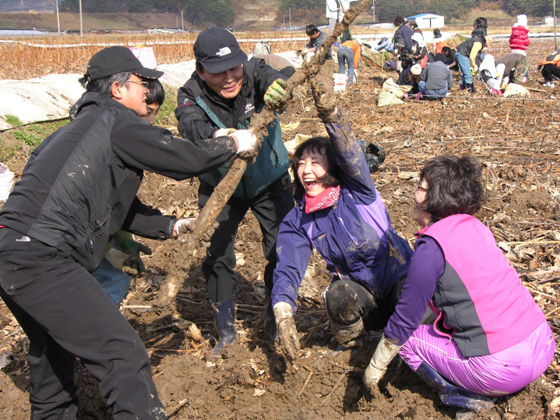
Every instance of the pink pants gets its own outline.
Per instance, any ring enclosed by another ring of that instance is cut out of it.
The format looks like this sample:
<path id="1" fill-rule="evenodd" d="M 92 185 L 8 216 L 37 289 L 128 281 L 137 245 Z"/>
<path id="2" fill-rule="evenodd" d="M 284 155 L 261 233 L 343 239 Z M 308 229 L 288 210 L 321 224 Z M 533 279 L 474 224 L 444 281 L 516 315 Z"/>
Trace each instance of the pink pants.
<path id="1" fill-rule="evenodd" d="M 400 355 L 415 372 L 424 361 L 446 378 L 458 386 L 478 394 L 490 396 L 507 395 L 516 392 L 535 380 L 547 369 L 554 355 L 555 349 L 554 336 L 546 320 L 525 339 L 508 349 L 487 356 L 464 357 L 461 353 L 454 341 L 435 332 L 432 325 L 421 325 L 412 335 L 400 350 Z"/>

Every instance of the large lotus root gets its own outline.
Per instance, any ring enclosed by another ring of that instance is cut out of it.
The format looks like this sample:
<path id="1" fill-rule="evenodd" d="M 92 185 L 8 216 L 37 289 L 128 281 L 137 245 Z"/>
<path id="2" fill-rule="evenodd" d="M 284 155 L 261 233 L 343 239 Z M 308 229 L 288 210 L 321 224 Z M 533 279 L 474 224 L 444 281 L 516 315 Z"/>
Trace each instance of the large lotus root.
<path id="1" fill-rule="evenodd" d="M 310 79 L 310 84 L 317 111 L 319 115 L 327 116 L 331 114 L 337 105 L 338 100 L 333 91 L 333 79 L 328 75 L 321 72 L 314 77 Z"/>

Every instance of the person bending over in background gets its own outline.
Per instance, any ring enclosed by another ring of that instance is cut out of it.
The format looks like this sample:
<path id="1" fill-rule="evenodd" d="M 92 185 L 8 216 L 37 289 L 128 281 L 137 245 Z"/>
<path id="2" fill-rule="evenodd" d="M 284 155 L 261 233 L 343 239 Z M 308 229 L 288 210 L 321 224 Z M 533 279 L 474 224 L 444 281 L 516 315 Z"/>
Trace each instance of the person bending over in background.
<path id="1" fill-rule="evenodd" d="M 456 54 L 456 50 L 446 46 L 442 48 L 442 51 L 445 56 L 445 63 L 448 67 L 451 70 L 456 71 L 460 70 L 457 61 Z"/>
<path id="2" fill-rule="evenodd" d="M 545 59 L 540 60 L 539 64 L 537 68 L 541 73 L 544 79 L 544 83 L 543 86 L 554 88 L 554 78 L 560 78 L 560 49 L 550 55 Z"/>
<path id="3" fill-rule="evenodd" d="M 321 32 L 315 24 L 311 24 L 306 26 L 306 34 L 309 38 L 309 42 L 305 46 L 309 52 L 316 52 L 326 40 L 328 37 L 328 35 L 322 31 Z M 328 60 L 332 60 L 332 51 L 330 47 L 324 58 L 323 63 Z"/>
<path id="4" fill-rule="evenodd" d="M 347 84 L 351 84 L 354 83 L 355 77 L 355 71 L 358 67 L 361 53 L 361 48 L 360 44 L 356 41 L 351 39 L 345 42 L 338 48 L 337 52 L 337 56 L 339 65 L 338 72 L 340 74 L 345 74 L 345 63 L 348 67 L 348 77 Z"/>
<path id="5" fill-rule="evenodd" d="M 420 173 L 420 180 L 414 194 L 413 220 L 421 226 L 402 295 L 365 372 L 364 383 L 369 390 L 375 391 L 391 360 L 398 355 L 427 383 L 437 390 L 443 403 L 476 411 L 494 405 L 486 396 L 492 397 L 515 393 L 538 378 L 548 368 L 555 351 L 554 336 L 542 311 L 522 284 L 518 275 L 496 244 L 491 231 L 473 215 L 481 208 L 484 199 L 480 165 L 475 158 L 442 155 L 428 162 Z"/>
<path id="6" fill-rule="evenodd" d="M 475 93 L 475 88 L 473 82 L 473 74 L 476 74 L 478 70 L 478 66 L 476 63 L 477 54 L 486 44 L 486 40 L 484 36 L 480 35 L 480 37 L 477 36 L 466 40 L 457 47 L 456 57 L 461 72 L 460 89 L 463 90 L 467 89 L 471 93 Z"/>

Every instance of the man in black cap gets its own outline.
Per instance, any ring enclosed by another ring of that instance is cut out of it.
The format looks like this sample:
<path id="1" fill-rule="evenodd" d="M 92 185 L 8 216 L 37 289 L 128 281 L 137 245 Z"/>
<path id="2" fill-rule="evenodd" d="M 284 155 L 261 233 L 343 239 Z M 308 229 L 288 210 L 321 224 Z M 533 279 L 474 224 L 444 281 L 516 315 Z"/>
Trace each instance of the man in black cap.
<path id="1" fill-rule="evenodd" d="M 230 162 L 237 152 L 244 152 L 254 147 L 256 138 L 249 130 L 237 131 L 224 138 L 209 152 L 186 140 L 174 137 L 168 130 L 151 126 L 140 117 L 147 115 L 146 94 L 148 81 L 158 79 L 164 73 L 143 67 L 127 47 L 111 47 L 100 51 L 91 58 L 82 82 L 86 90 L 73 120 L 43 141 L 32 154 L 18 182 L 0 213 L 0 295 L 29 337 L 30 398 L 34 419 L 74 419 L 79 408 L 74 383 L 74 362 L 77 357 L 98 380 L 101 393 L 111 406 L 114 418 L 165 419 L 166 415 L 152 380 L 150 360 L 141 339 L 112 302 L 92 274 L 104 255 L 107 243 L 121 229 L 155 239 L 174 237 L 186 232 L 188 221 L 165 216 L 141 203 L 136 196 L 145 169 L 177 179 L 184 179 Z"/>
<path id="2" fill-rule="evenodd" d="M 264 272 L 266 291 L 266 303 L 265 330 L 269 336 L 276 337 L 276 328 L 269 297 L 272 287 L 272 276 L 276 261 L 275 243 L 280 223 L 294 204 L 288 168 L 288 153 L 282 141 L 280 124 L 277 118 L 267 127 L 268 133 L 254 162 L 248 164 L 241 182 L 217 219 L 219 225 L 211 239 L 211 243 L 202 267 L 206 279 L 209 298 L 213 304 L 216 325 L 220 338 L 214 349 L 217 354 L 226 345 L 236 341 L 234 296 L 237 280 L 234 270 L 236 263 L 234 247 L 237 230 L 249 208 L 259 222 L 263 236 L 263 250 L 268 263 Z M 196 70 L 178 93 L 178 107 L 175 111 L 180 134 L 198 144 L 206 138 L 215 137 L 215 145 L 219 145 L 223 140 L 222 136 L 235 128 L 247 128 L 253 115 L 261 110 L 270 96 L 287 95 L 282 88 L 287 77 L 265 64 L 263 60 L 256 58 L 247 61 L 247 56 L 241 49 L 234 35 L 225 28 L 214 27 L 200 33 L 194 45 Z M 207 173 L 200 177 L 199 206 L 203 207 L 226 172 L 226 167 L 215 170 L 209 167 Z"/>

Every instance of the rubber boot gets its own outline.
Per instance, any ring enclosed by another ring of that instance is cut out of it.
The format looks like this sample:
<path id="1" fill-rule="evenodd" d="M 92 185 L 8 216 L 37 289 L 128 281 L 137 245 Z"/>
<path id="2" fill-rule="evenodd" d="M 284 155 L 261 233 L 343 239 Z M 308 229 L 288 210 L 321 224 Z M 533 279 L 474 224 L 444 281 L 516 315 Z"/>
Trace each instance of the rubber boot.
<path id="1" fill-rule="evenodd" d="M 340 346 L 347 348 L 359 348 L 363 345 L 361 338 L 365 333 L 365 329 L 362 318 L 358 318 L 358 320 L 351 324 L 345 325 L 338 324 L 330 320 L 330 326 L 334 337 Z"/>
<path id="2" fill-rule="evenodd" d="M 269 340 L 273 342 L 277 340 L 278 336 L 278 332 L 272 305 L 271 292 L 267 287 L 265 290 L 265 310 L 264 323 L 263 327 L 265 334 Z"/>
<path id="3" fill-rule="evenodd" d="M 466 84 L 467 87 L 469 92 L 471 93 L 475 93 L 475 88 L 473 83 L 469 84 Z"/>
<path id="4" fill-rule="evenodd" d="M 467 85 L 466 84 L 464 81 L 461 81 L 460 84 L 460 90 L 465 90 Z"/>
<path id="5" fill-rule="evenodd" d="M 444 404 L 454 406 L 465 408 L 469 410 L 476 411 L 483 409 L 492 408 L 494 405 L 491 400 L 481 395 L 476 394 L 456 386 L 449 382 L 430 366 L 426 362 L 422 362 L 416 372 L 423 380 L 438 391 L 441 400 Z"/>
<path id="6" fill-rule="evenodd" d="M 221 302 L 212 304 L 214 311 L 215 325 L 220 337 L 213 349 L 213 353 L 218 354 L 225 346 L 234 342 L 237 340 L 237 333 L 235 323 L 236 314 L 235 309 L 234 296 L 231 297 Z"/>

